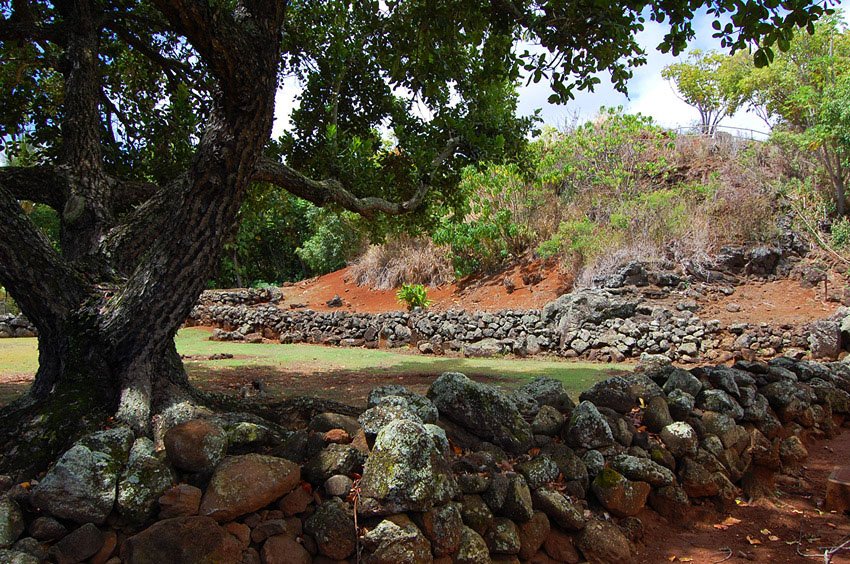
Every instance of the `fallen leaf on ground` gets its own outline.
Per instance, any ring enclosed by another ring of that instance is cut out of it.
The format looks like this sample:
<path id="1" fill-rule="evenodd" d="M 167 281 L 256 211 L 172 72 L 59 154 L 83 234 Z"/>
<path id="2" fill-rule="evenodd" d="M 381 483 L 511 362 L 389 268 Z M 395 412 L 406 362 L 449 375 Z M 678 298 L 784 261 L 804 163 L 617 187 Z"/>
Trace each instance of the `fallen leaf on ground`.
<path id="1" fill-rule="evenodd" d="M 746 538 L 750 545 L 758 545 L 762 544 L 762 541 L 749 535 L 748 534 Z"/>
<path id="2" fill-rule="evenodd" d="M 771 531 L 769 529 L 765 528 L 760 530 L 760 533 L 764 535 L 770 535 L 771 533 Z"/>
<path id="3" fill-rule="evenodd" d="M 720 523 L 718 524 L 714 524 L 713 527 L 720 530 L 726 530 L 730 526 L 738 524 L 742 521 L 733 517 L 729 516 Z"/>
<path id="4" fill-rule="evenodd" d="M 767 538 L 771 541 L 776 541 L 780 540 L 779 536 L 771 535 Z"/>

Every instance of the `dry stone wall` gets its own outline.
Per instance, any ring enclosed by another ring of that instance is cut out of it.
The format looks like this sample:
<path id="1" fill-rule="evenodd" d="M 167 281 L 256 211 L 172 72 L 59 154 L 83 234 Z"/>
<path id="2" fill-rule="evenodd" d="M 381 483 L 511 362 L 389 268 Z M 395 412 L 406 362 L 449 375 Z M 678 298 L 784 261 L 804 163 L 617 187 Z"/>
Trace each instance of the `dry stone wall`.
<path id="1" fill-rule="evenodd" d="M 491 356 L 501 354 L 534 355 L 543 353 L 605 361 L 620 361 L 645 354 L 663 354 L 672 360 L 683 362 L 768 358 L 779 355 L 836 358 L 842 348 L 841 321 L 848 311 L 841 309 L 834 319 L 820 321 L 804 326 L 737 323 L 725 326 L 716 320 L 704 320 L 691 311 L 687 302 L 682 302 L 674 309 L 658 305 L 624 289 L 586 289 L 567 294 L 538 310 L 510 310 L 498 312 L 424 311 L 373 314 L 339 311 L 285 310 L 272 304 L 236 305 L 225 303 L 200 304 L 193 311 L 188 323 L 217 327 L 213 339 L 234 341 L 272 339 L 285 343 L 313 343 L 340 346 L 395 347 L 413 345 L 424 353 L 461 352 L 468 356 Z"/>
<path id="2" fill-rule="evenodd" d="M 693 505 L 728 506 L 742 496 L 753 498 L 773 495 L 778 475 L 797 475 L 806 461 L 809 440 L 833 437 L 850 417 L 850 366 L 842 363 L 821 364 L 787 358 L 685 369 L 671 365 L 665 356 L 646 356 L 637 372 L 600 381 L 573 401 L 559 381 L 541 376 L 512 391 L 474 381 L 459 373 L 443 373 L 423 397 L 395 384 L 374 388 L 360 417 L 327 411 L 308 416 L 309 424 L 292 430 L 240 413 L 180 421 L 152 440 L 119 426 L 80 439 L 41 479 L 18 484 L 23 477 L 0 477 L 0 560 L 7 562 L 170 562 L 304 563 L 338 561 L 380 564 L 448 562 L 634 562 L 648 509 L 676 523 L 691 517 Z"/>

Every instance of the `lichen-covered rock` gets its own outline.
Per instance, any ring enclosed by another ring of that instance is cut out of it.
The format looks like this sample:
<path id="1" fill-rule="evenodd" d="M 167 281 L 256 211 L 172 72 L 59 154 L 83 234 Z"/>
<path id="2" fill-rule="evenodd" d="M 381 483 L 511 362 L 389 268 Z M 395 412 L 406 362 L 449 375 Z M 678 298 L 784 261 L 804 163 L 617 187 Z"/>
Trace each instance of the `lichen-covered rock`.
<path id="1" fill-rule="evenodd" d="M 521 545 L 518 528 L 516 524 L 511 520 L 507 518 L 497 517 L 494 522 L 492 527 L 484 534 L 484 539 L 491 553 L 496 554 L 515 555 L 519 553 Z"/>
<path id="2" fill-rule="evenodd" d="M 563 444 L 553 443 L 545 446 L 540 453 L 549 457 L 557 464 L 566 482 L 575 482 L 582 492 L 589 486 L 589 479 L 587 469 L 581 458 L 570 448 Z"/>
<path id="3" fill-rule="evenodd" d="M 199 511 L 201 515 L 208 516 L 219 522 L 227 522 L 237 517 L 257 510 L 278 499 L 296 487 L 300 481 L 300 468 L 296 464 L 281 458 L 257 454 L 226 457 L 216 468 L 201 502 Z"/>
<path id="4" fill-rule="evenodd" d="M 310 459 L 302 468 L 304 479 L 315 485 L 321 485 L 332 476 L 339 474 L 348 475 L 357 470 L 363 465 L 365 454 L 350 445 L 331 443 Z"/>
<path id="5" fill-rule="evenodd" d="M 678 389 L 674 389 L 667 395 L 668 412 L 674 421 L 685 421 L 691 414 L 695 406 L 695 398 L 686 392 Z"/>
<path id="6" fill-rule="evenodd" d="M 531 460 L 520 463 L 515 466 L 516 470 L 524 476 L 529 488 L 533 490 L 539 488 L 547 483 L 556 481 L 561 471 L 553 459 L 546 455 L 541 455 Z"/>
<path id="7" fill-rule="evenodd" d="M 413 564 L 430 564 L 433 560 L 430 544 L 423 534 L 407 516 L 402 514 L 384 520 L 364 535 L 362 541 L 367 553 L 365 560 L 366 564 L 394 564 L 403 562 Z"/>
<path id="8" fill-rule="evenodd" d="M 793 473 L 797 472 L 808 457 L 808 452 L 803 443 L 798 436 L 793 435 L 786 438 L 781 441 L 779 451 L 783 472 L 788 473 Z"/>
<path id="9" fill-rule="evenodd" d="M 564 295 L 544 306 L 541 317 L 557 323 L 557 331 L 563 338 L 571 331 L 579 329 L 585 323 L 598 324 L 607 319 L 617 318 L 626 319 L 633 316 L 640 301 L 614 295 L 606 291 L 597 289 L 582 289 Z"/>
<path id="10" fill-rule="evenodd" d="M 166 462 L 156 455 L 153 442 L 144 436 L 135 441 L 131 449 L 127 465 L 118 484 L 117 509 L 122 516 L 134 523 L 143 523 L 154 515 L 159 497 L 172 485 L 174 478 L 172 471 Z"/>
<path id="11" fill-rule="evenodd" d="M 441 416 L 448 419 L 461 426 L 468 432 L 485 440 L 492 442 L 509 452 L 515 454 L 524 453 L 533 446 L 533 435 L 531 427 L 523 418 L 516 406 L 506 395 L 494 387 L 472 381 L 463 374 L 448 372 L 441 375 L 429 388 L 427 396 L 437 407 Z"/>
<path id="12" fill-rule="evenodd" d="M 314 514 L 307 519 L 304 524 L 305 531 L 314 537 L 319 553 L 333 560 L 343 560 L 349 557 L 355 550 L 357 540 L 353 516 L 343 502 L 337 498 L 331 498 L 318 506 Z"/>
<path id="13" fill-rule="evenodd" d="M 533 433 L 539 435 L 554 436 L 558 435 L 565 421 L 564 415 L 554 407 L 548 405 L 544 405 L 539 409 L 532 422 L 532 429 Z"/>
<path id="14" fill-rule="evenodd" d="M 400 385 L 391 384 L 374 388 L 370 392 L 367 401 L 367 407 L 370 408 L 386 403 L 391 405 L 400 403 L 398 399 L 393 399 L 387 400 L 388 397 L 397 398 L 401 398 L 405 403 L 405 407 L 416 415 L 425 423 L 436 423 L 438 416 L 438 411 L 435 405 L 426 397 L 411 391 Z"/>
<path id="15" fill-rule="evenodd" d="M 660 434 L 660 438 L 669 451 L 677 458 L 695 454 L 698 447 L 698 438 L 696 433 L 692 427 L 687 423 L 683 422 L 675 422 L 663 428 Z"/>
<path id="16" fill-rule="evenodd" d="M 564 436 L 567 443 L 571 446 L 580 448 L 593 449 L 613 445 L 614 440 L 611 430 L 606 420 L 600 413 L 594 404 L 588 401 L 582 401 L 572 412 L 569 422 L 565 425 Z"/>
<path id="17" fill-rule="evenodd" d="M 0 497 L 0 548 L 7 548 L 11 547 L 24 531 L 25 527 L 24 516 L 18 504 L 7 496 L 4 495 Z"/>
<path id="18" fill-rule="evenodd" d="M 577 544 L 587 560 L 596 564 L 620 564 L 632 561 L 631 553 L 632 549 L 631 544 L 616 525 L 608 521 L 592 520 L 585 528 L 578 537 Z"/>
<path id="19" fill-rule="evenodd" d="M 596 383 L 589 389 L 583 392 L 579 398 L 582 402 L 588 401 L 600 408 L 605 407 L 622 414 L 627 413 L 636 405 L 637 398 L 628 381 L 620 377 L 612 377 Z"/>
<path id="20" fill-rule="evenodd" d="M 40 559 L 28 553 L 9 549 L 0 549 L 0 562 L 3 562 L 7 564 L 40 564 Z"/>
<path id="21" fill-rule="evenodd" d="M 424 423 L 421 419 L 414 411 L 410 409 L 405 399 L 397 396 L 385 396 L 380 404 L 368 409 L 362 413 L 358 419 L 367 438 L 371 440 L 375 438 L 380 430 L 392 421 L 402 419 L 416 422 L 417 423 Z M 394 397 L 398 401 L 393 401 Z"/>
<path id="22" fill-rule="evenodd" d="M 583 529 L 585 525 L 585 520 L 582 511 L 560 492 L 541 488 L 532 493 L 533 508 L 544 513 L 559 526 L 565 530 L 570 531 L 577 531 Z"/>
<path id="23" fill-rule="evenodd" d="M 738 421 L 742 419 L 744 415 L 744 410 L 735 400 L 732 396 L 723 390 L 715 389 L 706 389 L 701 392 L 697 398 L 697 406 L 704 410 L 726 414 Z"/>
<path id="24" fill-rule="evenodd" d="M 518 391 L 533 398 L 541 408 L 544 406 L 549 406 L 554 408 L 560 412 L 568 413 L 576 406 L 560 381 L 549 377 L 540 376 L 525 384 L 518 388 Z"/>
<path id="25" fill-rule="evenodd" d="M 377 436 L 373 450 L 366 463 L 360 485 L 360 502 L 357 510 L 364 515 L 386 515 L 408 511 L 425 511 L 449 501 L 457 490 L 457 485 L 447 461 L 421 424 L 407 420 L 394 420 L 383 428 Z"/>
<path id="26" fill-rule="evenodd" d="M 239 562 L 243 548 L 237 538 L 218 525 L 212 518 L 201 516 L 188 516 L 160 521 L 124 542 L 121 549 L 121 561 L 127 564 L 155 564 L 168 562 L 170 564 L 215 564 L 227 562 Z"/>
<path id="27" fill-rule="evenodd" d="M 461 531 L 461 542 L 458 551 L 454 557 L 455 564 L 490 564 L 491 561 L 487 544 L 480 534 L 465 525 Z"/>
<path id="28" fill-rule="evenodd" d="M 175 467 L 188 472 L 201 473 L 211 472 L 219 462 L 223 459 L 227 449 L 227 433 L 218 425 L 208 420 L 202 419 L 195 419 L 176 425 L 167 431 L 164 438 L 165 449 L 169 460 Z"/>
<path id="29" fill-rule="evenodd" d="M 461 531 L 463 524 L 462 516 L 457 503 L 449 503 L 443 506 L 435 508 L 420 514 L 415 514 L 414 521 L 430 541 L 434 556 L 438 557 L 450 555 L 457 551 L 461 542 Z"/>
<path id="30" fill-rule="evenodd" d="M 33 537 L 23 537 L 16 542 L 10 550 L 26 553 L 37 558 L 39 562 L 47 561 L 49 557 L 49 552 L 45 545 L 41 543 Z M 7 562 L 1 558 L 0 556 L 0 561 Z"/>
<path id="31" fill-rule="evenodd" d="M 809 337 L 808 335 L 809 348 L 813 358 L 823 358 L 834 359 L 840 354 L 842 341 L 841 336 L 841 327 L 838 322 L 830 320 L 819 320 L 809 324 Z"/>
<path id="32" fill-rule="evenodd" d="M 482 535 L 491 527 L 494 520 L 494 516 L 490 508 L 479 495 L 464 495 L 461 500 L 460 505 L 461 516 L 464 523 L 466 525 Z"/>
<path id="33" fill-rule="evenodd" d="M 34 506 L 57 517 L 81 523 L 102 523 L 111 511 L 116 500 L 118 476 L 128 457 L 133 440 L 132 430 L 123 427 L 94 433 L 83 438 L 61 456 L 55 465 L 32 491 L 31 500 Z"/>
<path id="34" fill-rule="evenodd" d="M 800 416 L 811 404 L 816 398 L 807 384 L 784 380 L 762 386 L 759 391 L 767 400 L 770 406 L 783 423 L 788 423 L 797 420 Z"/>
<path id="35" fill-rule="evenodd" d="M 671 485 L 675 482 L 675 476 L 670 470 L 646 458 L 640 458 L 628 455 L 619 455 L 612 460 L 612 467 L 628 479 L 632 481 L 637 481 L 646 482 L 655 487 L 659 487 Z"/>
<path id="36" fill-rule="evenodd" d="M 646 482 L 638 481 L 634 482 L 627 479 L 616 471 L 610 468 L 604 468 L 591 483 L 592 491 L 603 506 L 612 514 L 619 517 L 635 516 L 644 507 L 651 488 Z"/>

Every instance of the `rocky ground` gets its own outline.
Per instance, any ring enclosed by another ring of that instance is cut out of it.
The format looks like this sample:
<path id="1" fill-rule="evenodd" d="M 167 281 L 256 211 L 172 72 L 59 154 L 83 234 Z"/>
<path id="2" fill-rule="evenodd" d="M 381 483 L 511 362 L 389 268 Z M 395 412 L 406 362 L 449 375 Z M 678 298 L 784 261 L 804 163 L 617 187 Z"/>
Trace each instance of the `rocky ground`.
<path id="1" fill-rule="evenodd" d="M 810 553 L 823 560 L 823 550 L 840 545 L 850 534 L 847 516 L 830 512 L 830 499 L 822 501 L 824 447 L 842 449 L 848 434 L 831 443 L 850 414 L 850 365 L 780 359 L 682 370 L 663 357 L 645 357 L 637 373 L 613 377 L 584 392 L 576 406 L 557 381 L 541 377 L 510 393 L 455 373 L 442 374 L 423 396 L 394 385 L 374 389 L 367 410 L 355 418 L 349 408 L 315 413 L 305 425 L 283 426 L 245 414 L 210 415 L 185 421 L 153 439 L 137 438 L 126 428 L 107 429 L 81 439 L 42 477 L 3 477 L 0 506 L 0 560 L 6 562 L 174 562 L 372 562 L 641 562 L 798 561 Z M 786 513 L 776 521 L 776 506 L 800 512 L 799 534 Z M 798 498 L 801 490 L 820 499 Z"/>

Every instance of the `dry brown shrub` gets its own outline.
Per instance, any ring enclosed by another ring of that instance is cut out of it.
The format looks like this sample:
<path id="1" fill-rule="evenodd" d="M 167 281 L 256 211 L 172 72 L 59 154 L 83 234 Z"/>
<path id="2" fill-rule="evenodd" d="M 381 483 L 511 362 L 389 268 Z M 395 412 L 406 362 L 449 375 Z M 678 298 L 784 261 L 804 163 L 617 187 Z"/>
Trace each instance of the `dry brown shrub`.
<path id="1" fill-rule="evenodd" d="M 454 281 L 454 274 L 446 249 L 438 246 L 428 237 L 416 237 L 402 236 L 378 245 L 371 245 L 362 256 L 351 264 L 351 273 L 357 286 L 366 286 L 376 289 L 391 289 L 406 284 L 421 284 L 431 286 L 439 286 Z"/>

